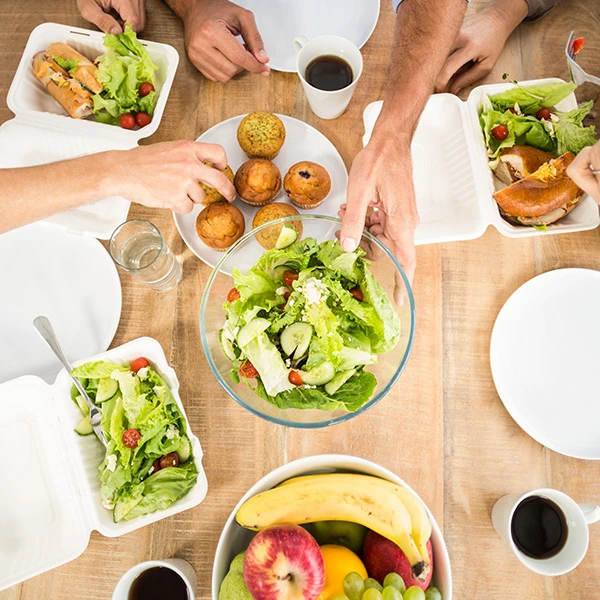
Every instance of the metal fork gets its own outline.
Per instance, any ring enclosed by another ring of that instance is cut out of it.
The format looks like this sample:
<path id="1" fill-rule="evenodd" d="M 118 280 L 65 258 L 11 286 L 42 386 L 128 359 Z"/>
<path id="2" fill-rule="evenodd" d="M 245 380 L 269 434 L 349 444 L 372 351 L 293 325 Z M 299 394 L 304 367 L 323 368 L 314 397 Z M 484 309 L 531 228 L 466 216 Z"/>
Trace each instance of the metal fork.
<path id="1" fill-rule="evenodd" d="M 568 39 L 565 49 L 565 54 L 572 79 L 578 86 L 586 82 L 593 83 L 600 86 L 600 78 L 589 74 L 579 65 L 577 63 L 575 59 L 574 47 L 575 33 L 572 31 Z"/>

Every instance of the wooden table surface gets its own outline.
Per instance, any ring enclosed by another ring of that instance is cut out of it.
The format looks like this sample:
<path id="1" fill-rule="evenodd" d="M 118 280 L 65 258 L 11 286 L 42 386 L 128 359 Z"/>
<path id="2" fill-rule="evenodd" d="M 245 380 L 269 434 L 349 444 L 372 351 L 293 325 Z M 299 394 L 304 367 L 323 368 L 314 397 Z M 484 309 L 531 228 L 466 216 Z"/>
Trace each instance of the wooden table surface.
<path id="1" fill-rule="evenodd" d="M 392 392 L 370 411 L 355 420 L 323 430 L 303 431 L 270 424 L 246 412 L 222 391 L 210 371 L 201 349 L 197 321 L 201 294 L 210 270 L 185 247 L 168 212 L 132 205 L 130 216 L 147 218 L 156 223 L 184 265 L 184 279 L 174 291 L 158 294 L 120 271 L 124 305 L 113 347 L 143 335 L 157 338 L 180 379 L 182 396 L 193 430 L 201 440 L 210 491 L 200 506 L 114 540 L 93 532 L 87 550 L 76 560 L 0 593 L 0 600 L 67 599 L 109 599 L 120 576 L 138 561 L 177 556 L 190 561 L 198 575 L 197 598 L 209 600 L 212 562 L 220 531 L 233 506 L 251 485 L 272 469 L 296 458 L 321 453 L 346 453 L 370 459 L 394 471 L 418 491 L 442 526 L 451 557 L 455 598 L 598 599 L 600 584 L 600 524 L 592 527 L 588 554 L 576 571 L 562 577 L 546 578 L 532 573 L 519 563 L 492 528 L 490 514 L 494 501 L 502 495 L 545 486 L 559 488 L 581 502 L 600 502 L 600 463 L 571 459 L 547 450 L 523 432 L 504 409 L 493 384 L 488 358 L 491 329 L 499 309 L 516 288 L 539 273 L 562 267 L 600 268 L 600 231 L 520 239 L 507 239 L 491 228 L 478 240 L 420 247 L 414 288 L 417 310 L 416 340 L 407 368 Z M 159 130 L 149 142 L 195 137 L 224 119 L 254 110 L 270 110 L 300 118 L 322 131 L 338 148 L 348 168 L 361 146 L 362 112 L 367 103 L 380 98 L 386 77 L 394 19 L 388 0 L 384 0 L 377 29 L 363 49 L 365 72 L 347 112 L 335 121 L 321 121 L 311 113 L 296 75 L 273 72 L 269 79 L 245 73 L 226 85 L 211 83 L 196 72 L 185 57 L 181 24 L 160 1 L 149 0 L 146 38 L 174 45 L 182 58 Z M 600 2 L 596 0 L 567 0 L 541 21 L 521 26 L 510 39 L 487 82 L 498 82 L 505 71 L 517 80 L 568 75 L 562 51 L 570 30 L 586 36 L 586 50 L 579 61 L 592 72 L 600 75 Z M 6 94 L 31 29 L 47 20 L 86 27 L 72 0 L 1 0 L 0 5 L 0 123 L 13 117 L 6 105 Z M 579 100 L 598 99 L 600 89 L 588 85 L 578 90 Z M 469 13 L 487 4 L 485 0 L 472 0 Z M 600 115 L 600 102 L 593 113 Z"/>

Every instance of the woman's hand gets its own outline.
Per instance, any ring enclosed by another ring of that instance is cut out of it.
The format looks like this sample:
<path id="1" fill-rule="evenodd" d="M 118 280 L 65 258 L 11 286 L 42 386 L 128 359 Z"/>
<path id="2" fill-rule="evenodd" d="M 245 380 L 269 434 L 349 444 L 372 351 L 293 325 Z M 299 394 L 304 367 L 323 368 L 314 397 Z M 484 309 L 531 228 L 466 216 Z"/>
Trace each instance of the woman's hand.
<path id="1" fill-rule="evenodd" d="M 600 171 L 600 141 L 593 146 L 584 148 L 579 153 L 571 164 L 567 169 L 567 174 L 579 187 L 590 195 L 596 202 L 600 204 L 600 174 L 594 174 L 591 170 L 596 170 Z"/>

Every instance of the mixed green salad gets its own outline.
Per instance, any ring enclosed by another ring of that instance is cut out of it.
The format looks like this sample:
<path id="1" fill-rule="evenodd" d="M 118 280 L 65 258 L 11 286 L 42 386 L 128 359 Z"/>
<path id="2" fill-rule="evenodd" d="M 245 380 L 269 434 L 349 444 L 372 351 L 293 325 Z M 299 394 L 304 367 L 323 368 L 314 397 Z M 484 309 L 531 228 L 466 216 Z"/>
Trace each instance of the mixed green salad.
<path id="1" fill-rule="evenodd" d="M 223 352 L 232 362 L 231 376 L 237 384 L 242 379 L 267 401 L 281 408 L 318 409 L 355 411 L 371 398 L 377 383 L 375 376 L 366 370 L 366 366 L 377 362 L 377 354 L 391 352 L 399 342 L 401 327 L 400 320 L 387 295 L 372 273 L 361 249 L 347 254 L 337 241 L 318 242 L 313 238 L 306 238 L 281 249 L 266 251 L 255 265 L 244 274 L 235 268 L 232 273 L 235 287 L 231 289 L 225 303 L 226 321 L 219 335 Z"/>
<path id="2" fill-rule="evenodd" d="M 71 374 L 79 379 L 93 402 L 101 408 L 102 418 L 101 425 L 108 444 L 105 457 L 99 468 L 101 487 L 101 500 L 104 507 L 112 511 L 115 522 L 131 519 L 167 507 L 186 494 L 196 484 L 197 472 L 190 441 L 186 433 L 186 423 L 167 385 L 145 358 L 140 357 L 128 365 L 104 361 L 86 363 L 74 369 Z M 74 430 L 81 435 L 93 434 L 89 416 L 90 409 L 73 385 L 71 396 L 83 413 L 83 419 Z"/>
<path id="3" fill-rule="evenodd" d="M 576 154 L 584 147 L 595 144 L 595 126 L 584 127 L 582 121 L 592 109 L 593 101 L 586 102 L 577 108 L 568 112 L 558 111 L 554 106 L 573 92 L 577 86 L 573 83 L 556 82 L 524 87 L 515 82 L 517 86 L 497 94 L 483 96 L 480 108 L 480 122 L 483 132 L 489 160 L 496 160 L 503 148 L 509 148 L 515 145 L 528 145 L 558 156 L 570 151 Z"/>

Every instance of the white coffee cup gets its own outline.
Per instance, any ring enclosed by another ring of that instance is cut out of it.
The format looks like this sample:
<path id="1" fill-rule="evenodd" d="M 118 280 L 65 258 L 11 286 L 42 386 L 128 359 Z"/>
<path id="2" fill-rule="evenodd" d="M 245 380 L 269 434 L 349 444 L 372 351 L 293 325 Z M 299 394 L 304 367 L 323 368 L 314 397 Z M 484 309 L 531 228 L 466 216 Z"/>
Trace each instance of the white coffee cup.
<path id="1" fill-rule="evenodd" d="M 293 42 L 297 53 L 296 68 L 312 111 L 319 117 L 323 119 L 334 119 L 338 117 L 346 110 L 362 72 L 363 66 L 362 56 L 358 48 L 350 41 L 340 36 L 324 35 L 309 40 L 302 36 L 296 37 Z M 316 58 L 329 55 L 336 56 L 346 61 L 352 69 L 353 77 L 351 84 L 344 88 L 332 91 L 321 90 L 312 86 L 307 82 L 305 77 L 307 66 Z"/>
<path id="2" fill-rule="evenodd" d="M 180 576 L 187 586 L 188 600 L 195 600 L 195 592 L 197 585 L 197 580 L 195 572 L 192 566 L 186 560 L 175 558 L 161 560 L 153 560 L 140 563 L 128 570 L 122 577 L 117 584 L 113 593 L 112 600 L 128 600 L 130 589 L 135 579 L 143 572 L 152 568 L 158 567 L 169 568 Z"/>
<path id="3" fill-rule="evenodd" d="M 546 488 L 542 488 L 519 495 L 508 495 L 501 498 L 496 502 L 492 510 L 492 522 L 496 531 L 522 563 L 534 572 L 544 575 L 553 576 L 565 574 L 575 568 L 584 557 L 587 551 L 589 540 L 588 525 L 600 520 L 600 507 L 594 504 L 578 504 L 566 494 L 557 490 Z M 538 559 L 526 555 L 516 546 L 511 533 L 511 526 L 514 514 L 516 509 L 522 501 L 533 496 L 538 496 L 551 500 L 562 510 L 567 524 L 567 537 L 563 547 L 558 553 L 551 557 Z"/>

